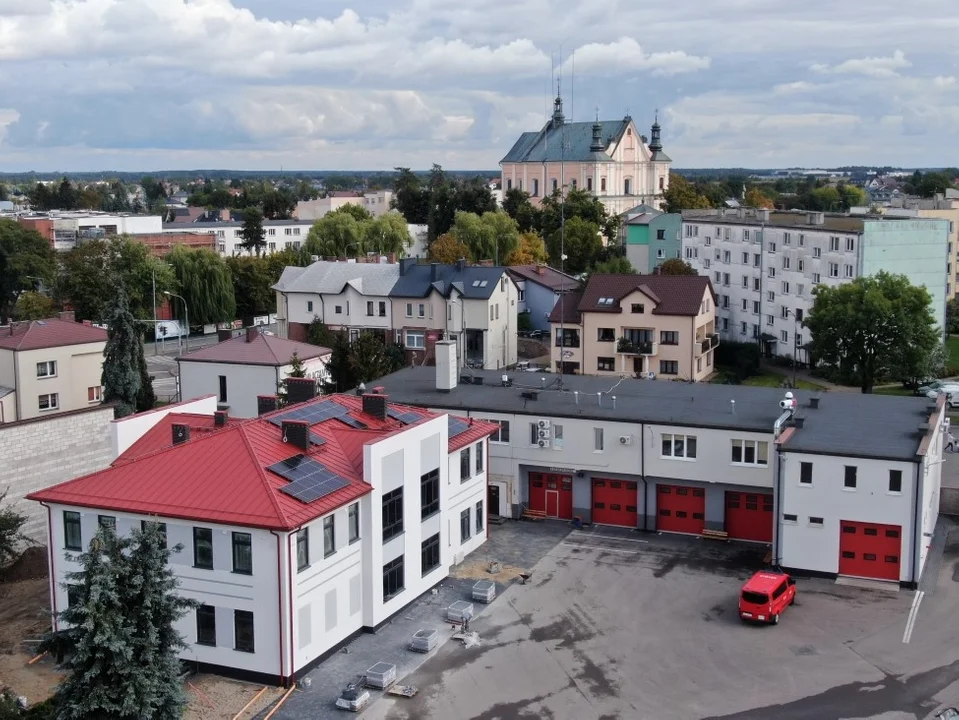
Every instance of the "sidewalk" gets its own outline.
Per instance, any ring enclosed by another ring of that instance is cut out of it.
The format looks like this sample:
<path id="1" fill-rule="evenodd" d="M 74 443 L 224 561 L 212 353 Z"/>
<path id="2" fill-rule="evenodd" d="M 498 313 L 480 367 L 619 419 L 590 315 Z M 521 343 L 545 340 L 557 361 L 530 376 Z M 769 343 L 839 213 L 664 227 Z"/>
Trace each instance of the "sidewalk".
<path id="1" fill-rule="evenodd" d="M 813 376 L 808 370 L 798 368 L 794 371 L 796 379 L 815 384 L 820 386 L 827 392 L 847 392 L 857 393 L 861 391 L 859 387 L 839 385 L 818 377 Z M 791 380 L 793 376 L 793 372 L 792 368 L 788 368 L 776 366 L 763 360 L 760 363 L 760 370 L 765 373 L 781 375 L 786 379 Z"/>

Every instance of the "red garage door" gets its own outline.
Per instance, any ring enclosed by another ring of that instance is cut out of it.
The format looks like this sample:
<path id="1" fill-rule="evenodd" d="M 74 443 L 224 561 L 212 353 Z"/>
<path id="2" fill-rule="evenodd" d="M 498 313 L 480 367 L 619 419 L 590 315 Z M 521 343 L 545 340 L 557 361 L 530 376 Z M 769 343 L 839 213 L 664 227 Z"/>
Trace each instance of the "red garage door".
<path id="1" fill-rule="evenodd" d="M 657 489 L 657 530 L 664 531 L 700 534 L 705 526 L 705 494 L 703 489 L 681 486 L 659 485 Z"/>
<path id="2" fill-rule="evenodd" d="M 593 479 L 592 488 L 592 523 L 637 527 L 637 519 L 638 487 L 636 482 L 607 479 Z"/>
<path id="3" fill-rule="evenodd" d="M 848 521 L 842 520 L 840 524 L 840 547 L 839 574 L 895 581 L 900 581 L 900 562 L 902 543 L 900 526 L 886 525 Z"/>
<path id="4" fill-rule="evenodd" d="M 572 519 L 572 476 L 535 472 L 529 472 L 529 509 L 545 512 L 546 516 L 551 518 Z"/>
<path id="5" fill-rule="evenodd" d="M 725 495 L 726 504 L 725 521 L 725 530 L 730 538 L 768 543 L 772 541 L 773 523 L 773 495 L 735 492 L 727 491 Z"/>

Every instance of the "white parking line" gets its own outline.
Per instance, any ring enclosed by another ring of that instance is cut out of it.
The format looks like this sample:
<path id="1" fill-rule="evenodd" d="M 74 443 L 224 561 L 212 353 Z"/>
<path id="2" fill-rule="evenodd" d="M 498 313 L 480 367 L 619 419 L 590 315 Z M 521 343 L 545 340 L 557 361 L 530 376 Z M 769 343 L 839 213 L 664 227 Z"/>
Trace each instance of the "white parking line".
<path id="1" fill-rule="evenodd" d="M 648 544 L 647 540 L 601 534 L 589 533 L 583 533 L 576 531 L 570 535 L 578 538 L 591 539 L 595 538 L 598 539 L 603 539 L 644 544 Z"/>
<path id="2" fill-rule="evenodd" d="M 563 540 L 562 545 L 570 547 L 585 549 L 596 549 L 605 552 L 634 555 L 638 553 L 638 550 L 627 550 L 611 548 L 601 545 L 594 545 L 582 543 L 571 543 Z"/>
<path id="3" fill-rule="evenodd" d="M 907 645 L 910 642 L 921 602 L 924 595 L 924 591 L 916 591 L 907 620 L 902 642 Z"/>

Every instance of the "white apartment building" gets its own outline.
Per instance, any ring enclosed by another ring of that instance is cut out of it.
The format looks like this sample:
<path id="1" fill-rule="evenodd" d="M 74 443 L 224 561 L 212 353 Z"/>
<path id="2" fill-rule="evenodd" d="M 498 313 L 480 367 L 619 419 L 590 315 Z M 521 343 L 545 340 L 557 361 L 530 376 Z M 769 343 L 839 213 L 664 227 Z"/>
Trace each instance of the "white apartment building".
<path id="1" fill-rule="evenodd" d="M 191 232 L 202 233 L 214 233 L 216 237 L 217 250 L 221 256 L 228 257 L 248 253 L 240 247 L 242 240 L 240 232 L 244 223 L 233 221 L 218 221 L 187 224 L 181 223 L 163 223 L 162 233 L 182 234 Z M 286 249 L 298 249 L 304 245 L 313 224 L 313 220 L 263 220 L 265 246 L 262 252 L 268 254 Z"/>
<path id="2" fill-rule="evenodd" d="M 378 217 L 390 211 L 393 194 L 392 190 L 380 190 L 361 193 L 335 192 L 323 198 L 298 202 L 294 211 L 294 217 L 300 220 L 315 221 L 330 212 L 351 203 L 365 209 L 374 217 Z"/>
<path id="3" fill-rule="evenodd" d="M 761 341 L 764 355 L 795 355 L 799 362 L 809 361 L 804 345 L 810 340 L 809 332 L 802 327 L 802 320 L 813 304 L 813 288 L 819 284 L 833 286 L 882 271 L 905 274 L 912 284 L 926 287 L 932 298 L 932 310 L 941 327 L 945 326 L 946 281 L 949 247 L 949 224 L 946 220 L 739 209 L 722 211 L 687 211 L 683 213 L 683 257 L 701 274 L 711 277 L 717 296 L 717 327 L 724 341 Z"/>
<path id="4" fill-rule="evenodd" d="M 378 381 L 400 402 L 495 422 L 501 427 L 490 439 L 489 511 L 514 519 L 526 514 L 634 528 L 645 531 L 700 535 L 705 531 L 725 533 L 728 538 L 770 545 L 773 564 L 804 573 L 866 577 L 914 586 L 924 565 L 929 537 L 937 519 L 943 435 L 948 425 L 944 403 L 918 398 L 840 393 L 818 396 L 797 390 L 794 407 L 784 411 L 782 390 L 770 388 L 577 376 L 537 376 L 492 372 L 458 373 L 438 364 L 437 368 L 408 367 Z"/>
<path id="5" fill-rule="evenodd" d="M 66 579 L 78 567 L 70 556 L 83 550 L 100 526 L 125 534 L 147 522 L 161 523 L 169 543 L 185 547 L 170 560 L 181 594 L 200 603 L 176 624 L 187 645 L 179 656 L 199 669 L 285 686 L 361 632 L 374 630 L 449 575 L 449 567 L 486 541 L 486 499 L 487 437 L 496 426 L 393 405 L 384 394 L 323 396 L 239 423 L 218 412 L 214 418 L 176 413 L 163 417 L 107 469 L 28 495 L 48 508 L 51 605 L 55 613 L 76 598 Z"/>

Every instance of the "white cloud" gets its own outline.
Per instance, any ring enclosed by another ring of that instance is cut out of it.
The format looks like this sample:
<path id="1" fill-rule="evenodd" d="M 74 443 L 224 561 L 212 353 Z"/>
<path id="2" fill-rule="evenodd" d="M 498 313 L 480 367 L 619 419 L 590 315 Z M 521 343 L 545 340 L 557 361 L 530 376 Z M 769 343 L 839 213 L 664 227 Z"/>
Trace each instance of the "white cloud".
<path id="1" fill-rule="evenodd" d="M 647 53 L 634 38 L 624 37 L 609 43 L 588 43 L 576 49 L 572 57 L 564 62 L 566 67 L 588 74 L 614 76 L 622 75 L 624 71 L 651 70 L 658 75 L 671 75 L 708 69 L 710 65 L 710 58 L 689 55 L 682 51 L 657 52 Z"/>
<path id="2" fill-rule="evenodd" d="M 6 132 L 8 126 L 19 119 L 20 115 L 17 111 L 9 108 L 0 108 L 0 145 L 2 145 Z"/>
<path id="3" fill-rule="evenodd" d="M 877 77 L 892 77 L 898 75 L 897 70 L 911 67 L 912 63 L 908 61 L 901 50 L 896 50 L 891 57 L 869 57 L 858 59 L 850 59 L 831 67 L 824 64 L 816 64 L 810 67 L 813 71 L 821 73 L 846 74 L 856 74 Z"/>

